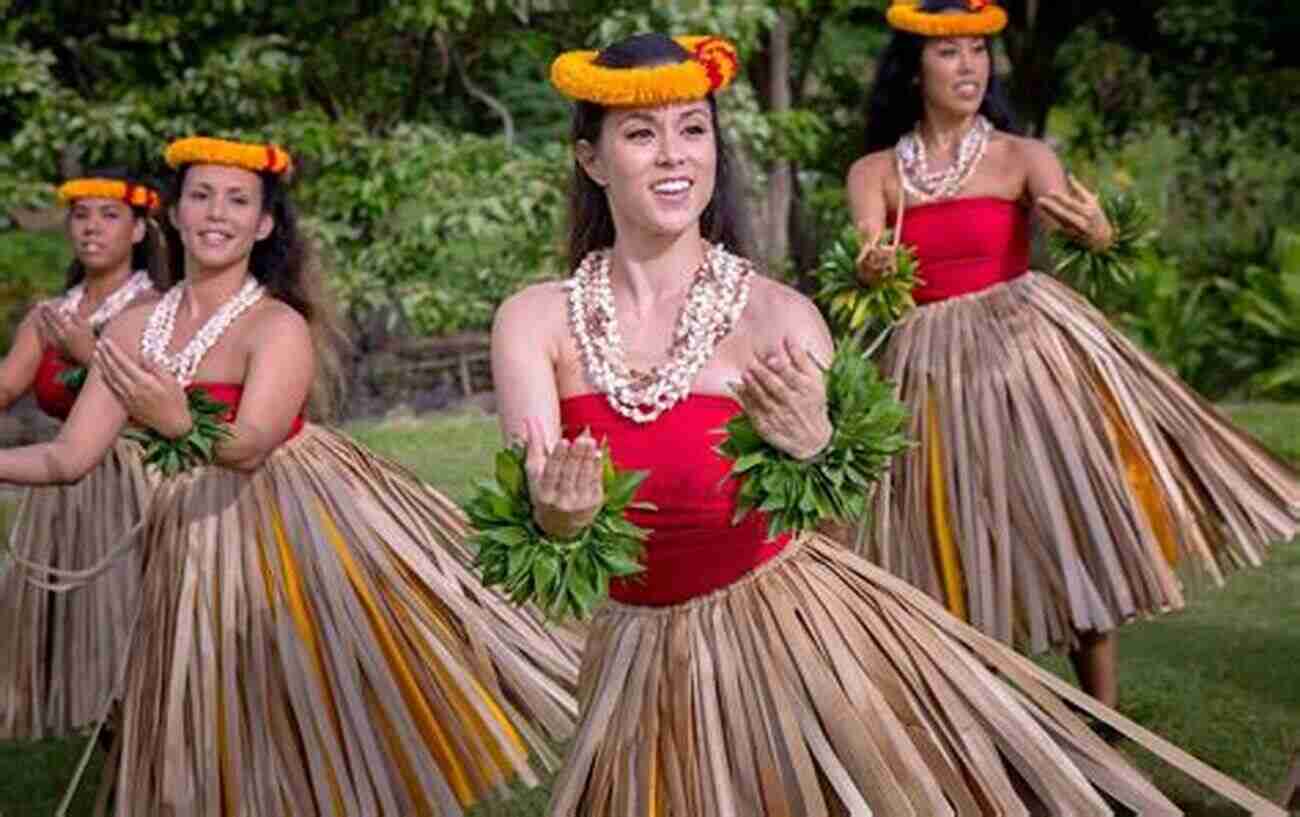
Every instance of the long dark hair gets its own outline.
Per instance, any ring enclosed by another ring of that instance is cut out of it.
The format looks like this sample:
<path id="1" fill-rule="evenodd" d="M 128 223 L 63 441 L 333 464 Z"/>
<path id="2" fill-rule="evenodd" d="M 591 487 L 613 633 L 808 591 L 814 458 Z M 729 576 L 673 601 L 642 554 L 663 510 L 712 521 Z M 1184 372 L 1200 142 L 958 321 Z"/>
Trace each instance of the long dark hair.
<path id="1" fill-rule="evenodd" d="M 266 288 L 267 294 L 283 302 L 302 315 L 311 329 L 317 360 L 318 373 L 313 384 L 311 402 L 312 416 L 323 419 L 330 415 L 342 396 L 342 369 L 339 351 L 347 342 L 337 310 L 319 269 L 318 256 L 302 233 L 288 186 L 277 173 L 262 172 L 257 174 L 262 182 L 262 212 L 271 214 L 274 224 L 272 231 L 253 245 L 249 262 L 249 273 Z M 171 262 L 177 270 L 185 270 L 185 251 L 179 232 L 169 219 L 164 219 L 165 230 Z M 165 197 L 168 209 L 178 206 L 190 165 L 183 165 L 173 175 Z"/>
<path id="2" fill-rule="evenodd" d="M 880 56 L 868 103 L 865 150 L 869 153 L 893 147 L 904 134 L 912 130 L 923 116 L 923 97 L 919 84 L 922 52 L 928 37 L 896 30 L 894 36 Z M 1012 133 L 1020 133 L 1002 81 L 993 68 L 995 39 L 988 36 L 990 71 L 988 83 L 980 111 L 997 129 Z M 951 9 L 968 10 L 967 0 L 923 0 L 920 9 L 926 12 L 940 12 Z"/>
<path id="3" fill-rule="evenodd" d="M 733 254 L 754 258 L 751 224 L 744 204 L 743 185 L 739 166 L 728 145 L 718 119 L 716 101 L 711 93 L 707 98 L 717 152 L 716 179 L 713 197 L 701 215 L 701 236 L 714 243 L 721 243 Z M 568 258 L 570 270 L 575 270 L 585 255 L 591 251 L 611 246 L 615 238 L 615 226 L 604 189 L 593 181 L 576 159 L 570 189 Z M 655 32 L 633 36 L 609 46 L 598 54 L 595 64 L 610 68 L 631 68 L 680 63 L 693 58 L 689 52 L 669 37 Z M 574 107 L 571 136 L 574 145 L 581 140 L 594 144 L 598 142 L 604 117 L 608 109 L 595 103 L 580 101 Z"/>
<path id="4" fill-rule="evenodd" d="M 142 240 L 133 245 L 131 256 L 131 270 L 146 270 L 156 289 L 162 291 L 170 287 L 177 278 L 179 268 L 170 264 L 162 232 L 157 222 L 147 208 L 131 206 L 133 217 L 145 222 L 145 234 Z M 84 177 L 120 181 L 134 185 L 142 185 L 155 188 L 155 184 L 127 171 L 121 167 L 105 167 L 90 170 Z M 86 279 L 86 269 L 80 260 L 74 257 L 65 275 L 64 292 L 69 291 Z"/>

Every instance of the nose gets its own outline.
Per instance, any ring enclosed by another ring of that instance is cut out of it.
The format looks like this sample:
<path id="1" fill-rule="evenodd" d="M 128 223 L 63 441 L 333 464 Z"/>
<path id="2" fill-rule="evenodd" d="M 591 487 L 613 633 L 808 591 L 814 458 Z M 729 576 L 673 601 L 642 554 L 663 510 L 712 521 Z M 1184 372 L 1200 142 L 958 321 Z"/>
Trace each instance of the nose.
<path id="1" fill-rule="evenodd" d="M 210 195 L 208 198 L 208 204 L 206 216 L 208 220 L 215 221 L 220 221 L 224 220 L 226 213 L 226 204 L 223 197 L 219 195 Z"/>
<path id="2" fill-rule="evenodd" d="M 674 166 L 682 162 L 682 153 L 679 141 L 675 134 L 669 132 L 664 134 L 658 143 L 659 148 L 656 157 L 656 163 L 662 166 Z"/>

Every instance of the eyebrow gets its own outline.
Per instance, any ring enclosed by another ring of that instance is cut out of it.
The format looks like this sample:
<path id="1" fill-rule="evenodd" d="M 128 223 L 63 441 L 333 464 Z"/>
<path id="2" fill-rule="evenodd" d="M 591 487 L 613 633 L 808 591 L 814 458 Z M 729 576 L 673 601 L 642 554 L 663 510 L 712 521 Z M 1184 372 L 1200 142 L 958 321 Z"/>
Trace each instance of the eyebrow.
<path id="1" fill-rule="evenodd" d="M 634 120 L 642 121 L 651 124 L 655 124 L 659 121 L 649 114 L 637 111 L 622 114 L 622 118 L 619 123 L 621 125 Z M 677 116 L 677 119 L 680 120 L 695 116 L 708 116 L 708 109 L 701 104 L 688 109 Z"/>
<path id="2" fill-rule="evenodd" d="M 201 188 L 208 192 L 240 193 L 251 195 L 248 189 L 241 186 L 235 186 L 219 191 L 216 186 L 209 182 L 200 180 L 190 183 L 193 188 Z"/>

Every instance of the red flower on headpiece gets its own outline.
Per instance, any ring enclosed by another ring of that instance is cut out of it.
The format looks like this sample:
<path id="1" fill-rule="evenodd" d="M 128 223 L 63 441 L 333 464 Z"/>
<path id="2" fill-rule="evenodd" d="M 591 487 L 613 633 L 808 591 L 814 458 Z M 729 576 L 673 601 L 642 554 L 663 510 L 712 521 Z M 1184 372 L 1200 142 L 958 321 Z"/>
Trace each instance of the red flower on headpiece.
<path id="1" fill-rule="evenodd" d="M 720 38 L 709 38 L 701 42 L 694 48 L 694 59 L 703 66 L 709 79 L 711 90 L 717 90 L 738 72 L 739 64 L 738 56 L 730 44 Z"/>
<path id="2" fill-rule="evenodd" d="M 977 12 L 981 11 L 988 6 L 992 4 L 991 0 L 967 0 L 968 9 L 972 12 Z"/>

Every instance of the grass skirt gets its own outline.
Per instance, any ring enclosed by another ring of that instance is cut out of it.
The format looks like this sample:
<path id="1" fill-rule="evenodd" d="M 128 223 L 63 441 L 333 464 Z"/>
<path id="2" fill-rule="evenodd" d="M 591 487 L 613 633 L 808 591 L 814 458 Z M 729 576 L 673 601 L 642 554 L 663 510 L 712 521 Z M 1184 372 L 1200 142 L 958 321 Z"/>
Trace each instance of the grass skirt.
<path id="1" fill-rule="evenodd" d="M 66 735 L 96 722 L 113 688 L 114 675 L 124 650 L 139 583 L 140 564 L 137 549 L 124 554 L 111 569 L 75 590 L 57 593 L 37 584 L 57 584 L 55 577 L 19 565 L 0 553 L 0 739 L 39 739 Z M 142 519 L 158 480 L 143 466 L 141 448 L 133 442 L 119 440 L 101 463 L 77 484 L 26 488 L 10 527 L 9 546 L 14 556 L 62 571 L 86 570 L 124 546 Z"/>
<path id="2" fill-rule="evenodd" d="M 911 435 L 920 445 L 900 458 L 875 495 L 863 553 L 868 559 L 922 589 L 989 636 L 1036 651 L 1076 644 L 1076 632 L 1107 632 L 1133 617 L 1180 608 L 1184 597 L 1174 566 L 1186 560 L 1218 583 L 1232 568 L 1259 564 L 1270 542 L 1289 539 L 1300 527 L 1300 478 L 1109 324 L 1102 314 L 1074 292 L 1050 277 L 1031 272 L 1007 284 L 918 308 L 895 328 L 879 364 L 912 413 Z"/>
<path id="3" fill-rule="evenodd" d="M 661 609 L 608 603 L 595 616 L 584 658 L 580 694 L 584 721 L 552 795 L 550 817 L 821 817 L 825 815 L 940 817 L 947 815 L 1111 815 L 1117 802 L 1142 815 L 1173 815 L 1181 812 L 1061 703 L 1064 696 L 1210 785 L 1263 814 L 1282 815 L 1280 810 L 954 618 L 924 594 L 823 537 L 814 534 L 798 541 L 744 579 L 709 596 Z"/>
<path id="4" fill-rule="evenodd" d="M 118 815 L 242 815 L 452 815 L 513 778 L 536 782 L 528 763 L 530 749 L 556 764 L 543 731 L 558 739 L 572 733 L 578 647 L 563 631 L 551 634 L 539 619 L 484 589 L 467 566 L 466 523 L 458 508 L 405 471 L 329 430 L 310 425 L 251 474 L 211 466 L 177 478 L 161 488 L 145 531 L 147 562 L 138 627 L 127 670 L 115 765 L 115 808 Z"/>

